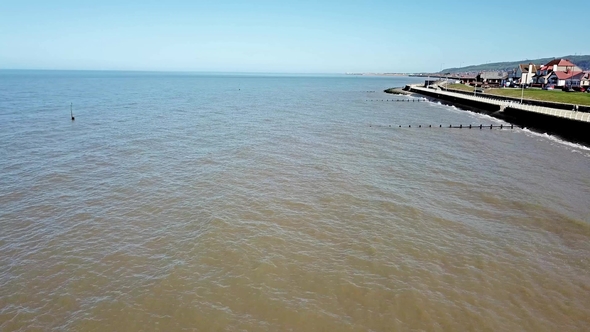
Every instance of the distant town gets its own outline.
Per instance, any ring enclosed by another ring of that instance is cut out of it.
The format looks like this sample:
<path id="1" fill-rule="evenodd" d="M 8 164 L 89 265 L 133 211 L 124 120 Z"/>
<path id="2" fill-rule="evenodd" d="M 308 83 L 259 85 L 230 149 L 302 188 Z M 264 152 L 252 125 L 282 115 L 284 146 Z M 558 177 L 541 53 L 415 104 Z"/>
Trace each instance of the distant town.
<path id="1" fill-rule="evenodd" d="M 527 62 L 521 63 L 511 63 L 514 67 L 507 70 L 472 70 L 478 67 L 484 67 L 486 65 L 466 67 L 464 72 L 460 70 L 463 68 L 454 68 L 442 72 L 432 73 L 362 73 L 358 74 L 346 73 L 350 75 L 381 76 L 406 76 L 438 78 L 452 80 L 456 83 L 466 84 L 479 87 L 536 87 L 546 89 L 559 89 L 584 92 L 590 87 L 590 69 L 587 60 L 583 57 L 576 57 L 584 60 L 583 65 L 579 65 L 567 58 L 560 58 L 552 59 L 544 63 Z"/>
<path id="2" fill-rule="evenodd" d="M 487 71 L 477 72 L 455 73 L 446 75 L 440 73 L 431 75 L 431 77 L 445 78 L 452 79 L 460 83 L 473 85 L 480 87 L 513 87 L 517 86 L 532 87 L 537 87 L 547 89 L 553 89 L 557 88 L 566 89 L 583 92 L 590 86 L 590 70 L 584 70 L 572 62 L 567 59 L 555 59 L 544 64 L 524 63 L 519 65 L 511 71 Z"/>

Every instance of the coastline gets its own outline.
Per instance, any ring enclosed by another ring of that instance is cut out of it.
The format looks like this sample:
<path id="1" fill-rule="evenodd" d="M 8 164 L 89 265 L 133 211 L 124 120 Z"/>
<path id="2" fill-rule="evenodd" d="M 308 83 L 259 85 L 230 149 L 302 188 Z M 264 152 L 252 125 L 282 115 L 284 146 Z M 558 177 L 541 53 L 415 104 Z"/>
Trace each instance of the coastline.
<path id="1" fill-rule="evenodd" d="M 419 95 L 427 97 L 431 99 L 440 101 L 445 104 L 455 106 L 463 110 L 489 115 L 498 118 L 515 125 L 543 134 L 545 133 L 556 136 L 565 140 L 590 147 L 590 122 L 579 121 L 574 119 L 524 110 L 516 105 L 512 106 L 500 106 L 496 103 L 491 103 L 481 100 L 475 100 L 467 96 L 455 95 L 457 94 L 449 95 L 441 91 L 434 90 L 418 89 L 412 86 L 407 86 L 403 88 L 393 88 L 385 90 L 383 92 L 394 94 Z M 503 99 L 499 99 L 509 103 L 510 99 Z"/>

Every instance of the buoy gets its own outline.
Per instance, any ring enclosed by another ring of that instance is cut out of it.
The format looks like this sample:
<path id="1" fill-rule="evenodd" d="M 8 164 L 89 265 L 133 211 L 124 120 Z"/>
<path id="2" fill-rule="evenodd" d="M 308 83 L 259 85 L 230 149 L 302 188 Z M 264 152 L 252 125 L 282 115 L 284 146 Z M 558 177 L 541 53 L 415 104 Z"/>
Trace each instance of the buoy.
<path id="1" fill-rule="evenodd" d="M 71 103 L 71 120 L 74 121 L 75 119 L 75 117 L 73 115 L 73 103 Z"/>

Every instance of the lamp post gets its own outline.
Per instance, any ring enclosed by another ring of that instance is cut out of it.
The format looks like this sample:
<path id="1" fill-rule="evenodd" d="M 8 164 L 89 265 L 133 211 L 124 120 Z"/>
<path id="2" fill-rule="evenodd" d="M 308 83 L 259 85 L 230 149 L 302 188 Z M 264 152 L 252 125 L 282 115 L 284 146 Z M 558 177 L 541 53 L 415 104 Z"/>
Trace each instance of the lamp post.
<path id="1" fill-rule="evenodd" d="M 442 75 L 443 74 L 442 71 L 444 64 L 445 63 L 441 63 L 441 68 L 439 73 Z"/>

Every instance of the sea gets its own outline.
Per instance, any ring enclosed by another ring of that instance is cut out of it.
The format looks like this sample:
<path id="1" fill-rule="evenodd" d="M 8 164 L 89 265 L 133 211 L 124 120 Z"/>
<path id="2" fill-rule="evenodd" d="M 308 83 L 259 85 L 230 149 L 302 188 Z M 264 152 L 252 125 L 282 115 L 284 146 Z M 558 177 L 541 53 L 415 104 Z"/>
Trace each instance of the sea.
<path id="1" fill-rule="evenodd" d="M 590 331 L 590 148 L 524 128 L 488 128 L 507 122 L 416 96 L 387 95 L 382 90 L 424 80 L 419 78 L 346 75 L 326 75 L 2 70 L 0 74 L 0 331 Z"/>

